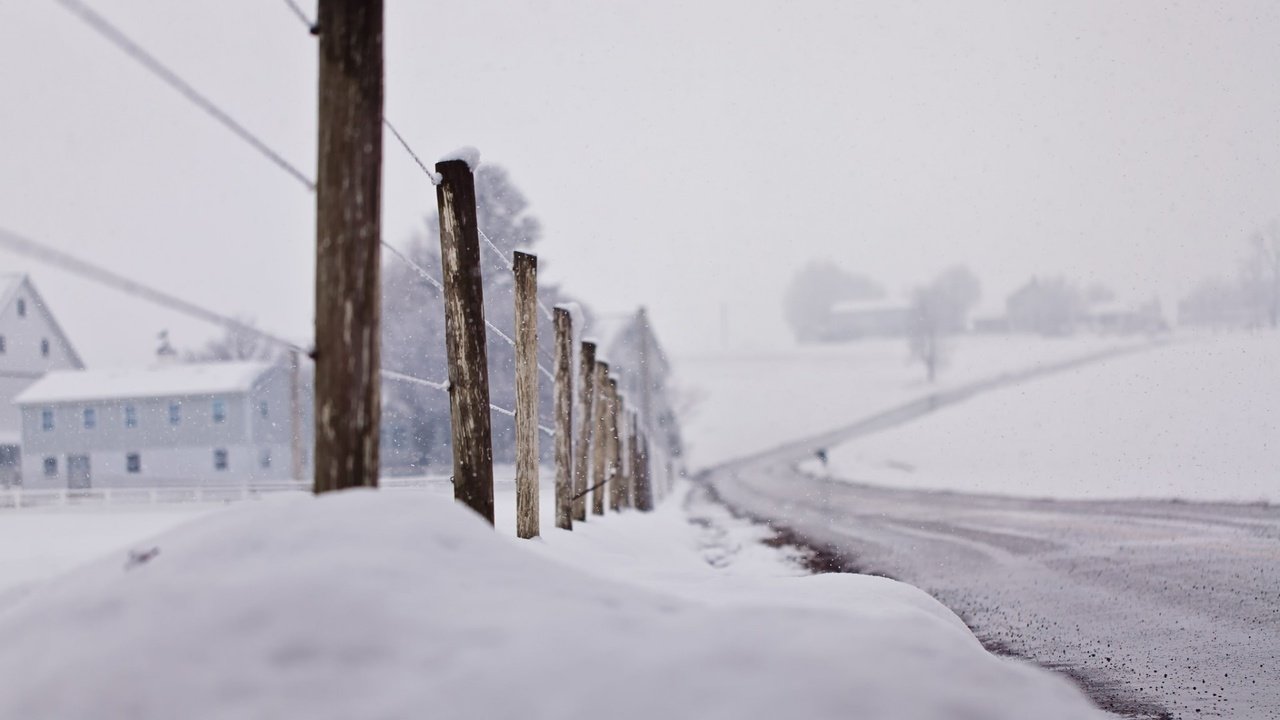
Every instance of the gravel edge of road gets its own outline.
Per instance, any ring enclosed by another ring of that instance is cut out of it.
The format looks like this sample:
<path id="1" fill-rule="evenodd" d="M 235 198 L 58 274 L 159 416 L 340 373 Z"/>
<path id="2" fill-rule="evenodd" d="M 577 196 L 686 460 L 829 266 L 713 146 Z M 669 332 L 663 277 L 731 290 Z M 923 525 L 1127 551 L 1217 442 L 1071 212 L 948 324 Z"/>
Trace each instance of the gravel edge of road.
<path id="1" fill-rule="evenodd" d="M 855 556 L 832 545 L 811 539 L 795 529 L 727 502 L 715 486 L 712 477 L 718 468 L 712 468 L 701 472 L 691 479 L 696 487 L 700 487 L 710 501 L 720 503 L 732 516 L 766 527 L 774 536 L 773 542 L 798 548 L 808 556 L 803 566 L 812 574 L 835 573 L 862 574 L 899 580 L 887 574 L 869 571 Z M 974 630 L 969 618 L 947 605 L 966 625 L 987 651 L 995 655 L 1019 660 L 1066 677 L 1074 684 L 1100 709 L 1115 716 L 1132 720 L 1172 720 L 1175 716 L 1162 706 L 1118 692 L 1112 685 L 1077 668 L 1047 665 L 1013 650 L 1005 645 Z"/>

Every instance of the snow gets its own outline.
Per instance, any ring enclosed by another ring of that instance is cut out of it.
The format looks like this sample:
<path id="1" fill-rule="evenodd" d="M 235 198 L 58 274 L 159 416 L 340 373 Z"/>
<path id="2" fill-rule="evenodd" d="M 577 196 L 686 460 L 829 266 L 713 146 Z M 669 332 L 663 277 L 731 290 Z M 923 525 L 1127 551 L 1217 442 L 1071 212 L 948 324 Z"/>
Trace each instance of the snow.
<path id="1" fill-rule="evenodd" d="M 445 162 L 457 160 L 461 160 L 468 165 L 469 169 L 473 172 L 480 166 L 480 153 L 475 147 L 465 146 L 456 150 L 441 157 L 439 162 Z"/>
<path id="2" fill-rule="evenodd" d="M 830 453 L 831 475 L 890 486 L 1066 498 L 1160 497 L 1210 501 L 1280 501 L 1280 334 L 1264 333 L 1193 339 L 1075 369 L 986 394 L 908 424 L 850 442 Z"/>
<path id="3" fill-rule="evenodd" d="M 134 545 L 137 551 L 160 550 L 150 561 L 130 563 L 118 552 L 34 589 L 0 615 L 0 674 L 22 679 L 0 691 L 0 717 L 261 718 L 503 718 L 845 718 L 1102 718 L 1066 679 L 986 652 L 954 615 L 919 590 L 881 578 L 847 575 L 798 576 L 780 552 L 753 543 L 752 532 L 713 507 L 699 510 L 702 527 L 689 524 L 681 505 L 668 501 L 653 515 L 630 513 L 585 523 L 576 533 L 544 529 L 545 540 L 521 542 L 497 532 L 451 500 L 422 492 L 359 490 L 231 506 Z M 718 568 L 705 563 L 708 544 L 718 550 Z"/>
<path id="4" fill-rule="evenodd" d="M 949 361 L 935 385 L 926 383 L 922 366 L 911 362 L 904 339 L 874 339 L 839 345 L 804 346 L 772 352 L 756 351 L 675 359 L 680 387 L 690 389 L 697 403 L 682 419 L 691 468 L 704 468 L 841 427 L 885 409 L 934 392 L 1013 371 L 1047 365 L 1112 349 L 1140 344 L 1146 340 L 1090 336 L 1047 338 L 1027 336 L 962 336 L 949 343 Z"/>
<path id="5" fill-rule="evenodd" d="M 52 371 L 31 385 L 14 400 L 17 405 L 30 404 L 155 397 L 201 396 L 248 391 L 261 376 L 274 366 L 270 363 L 253 361 L 177 363 L 146 368 Z"/>
<path id="6" fill-rule="evenodd" d="M 109 513 L 101 509 L 66 508 L 10 510 L 0 511 L 0 611 L 29 591 L 30 587 L 71 570 L 89 560 L 110 553 L 122 554 L 130 544 L 140 539 L 177 526 L 211 510 L 214 506 L 174 505 L 159 507 L 114 508 Z"/>

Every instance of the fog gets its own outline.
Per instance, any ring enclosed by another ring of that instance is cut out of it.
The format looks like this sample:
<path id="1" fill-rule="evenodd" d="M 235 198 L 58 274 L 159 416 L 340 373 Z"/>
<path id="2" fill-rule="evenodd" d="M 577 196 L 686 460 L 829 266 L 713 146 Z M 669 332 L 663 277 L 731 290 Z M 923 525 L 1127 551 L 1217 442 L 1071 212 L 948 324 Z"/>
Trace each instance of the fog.
<path id="1" fill-rule="evenodd" d="M 1277 641 L 1280 508 L 1280 2 L 617 0 L 384 1 L 362 0 L 49 0 L 0 3 L 0 675 L 23 678 L 0 691 L 0 717 L 273 718 L 436 717 L 952 720 L 956 718 L 1280 718 Z"/>
<path id="2" fill-rule="evenodd" d="M 899 298 L 957 262 L 972 268 L 994 306 L 1033 275 L 1063 275 L 1083 284 L 1103 282 L 1126 300 L 1158 296 L 1171 305 L 1206 273 L 1234 274 L 1249 234 L 1280 214 L 1273 189 L 1280 184 L 1280 89 L 1265 69 L 1280 66 L 1279 10 L 1273 3 L 1185 4 L 1161 9 L 1110 3 L 727 3 L 398 3 L 387 9 L 387 114 L 428 161 L 465 144 L 507 169 L 545 228 L 540 251 L 547 277 L 606 312 L 647 304 L 673 355 L 790 343 L 781 297 L 796 269 L 821 258 L 874 279 Z M 301 342 L 311 338 L 312 196 L 53 4 L 9 3 L 0 8 L 0 61 L 5 65 L 4 160 L 0 165 L 0 225 Z M 315 167 L 315 42 L 282 2 L 106 0 L 92 4 L 308 173 Z M 3 264 L 30 273 L 90 366 L 145 362 L 162 328 L 182 347 L 196 347 L 216 331 L 14 256 Z M 384 233 L 393 244 L 406 243 L 434 206 L 432 188 L 404 152 L 386 146 Z"/>

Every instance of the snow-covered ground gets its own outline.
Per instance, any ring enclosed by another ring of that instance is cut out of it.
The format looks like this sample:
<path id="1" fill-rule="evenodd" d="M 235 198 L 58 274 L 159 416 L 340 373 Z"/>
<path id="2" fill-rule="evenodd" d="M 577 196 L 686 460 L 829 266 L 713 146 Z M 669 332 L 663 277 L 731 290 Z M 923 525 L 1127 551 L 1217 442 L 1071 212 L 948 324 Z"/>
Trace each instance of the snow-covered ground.
<path id="1" fill-rule="evenodd" d="M 696 397 L 696 407 L 683 419 L 690 467 L 699 469 L 765 450 L 789 441 L 833 430 L 890 407 L 926 394 L 1009 372 L 1047 365 L 1115 348 L 1143 343 L 1146 339 L 1088 336 L 1045 338 L 1030 336 L 964 336 L 949 342 L 948 362 L 934 385 L 926 382 L 922 366 L 911 362 L 904 340 L 873 340 L 839 345 L 805 346 L 771 352 L 756 351 L 721 355 L 675 358 L 680 383 Z"/>
<path id="2" fill-rule="evenodd" d="M 985 394 L 907 424 L 852 441 L 831 453 L 832 476 L 891 486 L 1068 498 L 1164 497 L 1201 500 L 1280 502 L 1280 334 L 1262 333 L 1198 337 L 1088 365 Z"/>
<path id="3" fill-rule="evenodd" d="M 131 543 L 182 524 L 217 507 L 200 505 L 163 505 L 110 508 L 55 508 L 16 510 L 0 510 L 0 610 L 19 599 L 31 586 L 69 571 L 89 560 L 112 553 L 123 553 Z"/>
<path id="4" fill-rule="evenodd" d="M 52 508 L 0 512 L 0 670 L 25 681 L 0 688 L 0 717 L 227 717 L 600 717 L 820 718 L 1101 717 L 1077 690 L 1060 677 L 986 653 L 955 615 L 912 586 L 877 577 L 805 574 L 792 550 L 768 545 L 769 532 L 734 518 L 684 485 L 653 514 L 627 513 L 589 521 L 570 533 L 553 528 L 552 473 L 543 470 L 542 539 L 514 540 L 514 494 L 507 470 L 497 472 L 497 534 L 453 502 L 447 481 L 412 490 L 357 491 L 326 496 L 287 495 L 227 506 Z M 928 385 L 899 342 L 875 342 L 751 356 L 679 361 L 683 385 L 699 389 L 704 402 L 686 427 L 694 467 L 706 466 L 840 426 L 930 392 L 1117 348 L 1121 339 L 960 338 L 938 385 Z M 1028 423 L 1011 407 L 981 410 L 980 403 L 1067 383 L 1066 387 L 1026 401 L 1030 407 L 1085 407 L 1175 385 L 1213 425 L 1236 427 L 1245 416 L 1228 396 L 1251 388 L 1258 403 L 1252 419 L 1266 429 L 1275 386 L 1259 379 L 1279 358 L 1242 345 L 1179 343 L 991 393 L 917 422 L 835 450 L 833 463 L 852 477 L 890 483 L 968 458 L 974 468 L 991 456 L 992 422 Z M 968 455 L 929 462 L 906 433 L 945 420 L 974 412 L 982 419 L 953 420 L 976 439 Z M 1277 448 L 1252 435 L 1218 443 L 1253 450 L 1251 463 L 1265 462 Z M 1108 440 L 1144 425 L 1160 430 L 1159 418 L 1114 416 Z M 903 450 L 868 455 L 865 444 L 900 437 Z M 1186 375 L 1217 378 L 1186 393 Z M 129 561 L 130 550 L 159 552 L 145 562 Z M 1237 456 L 1213 445 L 1201 458 Z M 1035 438 L 1011 438 L 1007 447 L 1030 447 Z M 1080 419 L 1083 409 L 1053 414 Z M 1182 413 L 1184 405 L 1151 412 Z"/>
<path id="5" fill-rule="evenodd" d="M 144 562 L 116 550 L 76 571 L 38 584 L 0 611 L 0 674 L 20 681 L 0 686 L 0 717 L 29 718 L 581 718 L 977 718 L 1083 718 L 1100 716 L 1068 681 L 1022 663 L 989 655 L 950 611 L 912 587 L 880 578 L 846 575 L 802 576 L 785 553 L 754 542 L 764 531 L 732 519 L 716 506 L 694 503 L 691 517 L 674 496 L 651 515 L 629 513 L 587 523 L 573 533 L 548 528 L 540 541 L 516 541 L 435 492 L 385 490 L 274 498 L 207 512 L 156 537 L 129 542 L 132 550 L 157 552 Z M 27 543 L 47 541 L 44 531 L 28 527 Z"/>

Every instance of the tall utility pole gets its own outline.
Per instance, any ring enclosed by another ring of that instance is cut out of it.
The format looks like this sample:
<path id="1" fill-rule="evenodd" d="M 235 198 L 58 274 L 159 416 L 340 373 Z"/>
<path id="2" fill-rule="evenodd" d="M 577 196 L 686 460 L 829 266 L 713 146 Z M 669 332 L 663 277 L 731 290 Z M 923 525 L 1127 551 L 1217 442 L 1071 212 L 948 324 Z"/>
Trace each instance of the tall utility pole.
<path id="1" fill-rule="evenodd" d="M 300 482 L 304 480 L 304 469 L 305 463 L 304 456 L 302 423 L 303 419 L 302 410 L 302 386 L 300 353 L 296 350 L 291 350 L 288 355 L 290 364 L 290 443 L 291 479 Z"/>
<path id="2" fill-rule="evenodd" d="M 319 38 L 319 95 L 317 202 L 315 424 L 314 488 L 317 493 L 358 486 L 377 486 L 379 470 L 380 367 L 380 238 L 383 93 L 383 0 L 319 0 L 317 23 Z"/>

